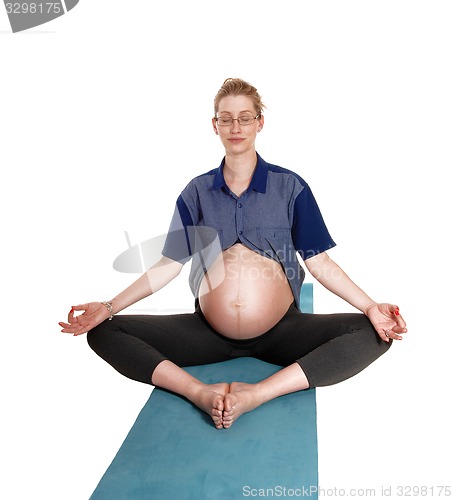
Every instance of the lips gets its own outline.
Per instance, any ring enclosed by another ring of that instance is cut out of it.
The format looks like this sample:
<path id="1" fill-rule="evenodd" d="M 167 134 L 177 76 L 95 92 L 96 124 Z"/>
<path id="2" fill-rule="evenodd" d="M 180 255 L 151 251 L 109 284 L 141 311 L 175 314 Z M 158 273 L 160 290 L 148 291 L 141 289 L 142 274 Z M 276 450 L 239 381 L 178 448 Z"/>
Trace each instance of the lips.
<path id="1" fill-rule="evenodd" d="M 239 143 L 245 140 L 244 138 L 229 138 L 228 141 L 232 143 Z"/>

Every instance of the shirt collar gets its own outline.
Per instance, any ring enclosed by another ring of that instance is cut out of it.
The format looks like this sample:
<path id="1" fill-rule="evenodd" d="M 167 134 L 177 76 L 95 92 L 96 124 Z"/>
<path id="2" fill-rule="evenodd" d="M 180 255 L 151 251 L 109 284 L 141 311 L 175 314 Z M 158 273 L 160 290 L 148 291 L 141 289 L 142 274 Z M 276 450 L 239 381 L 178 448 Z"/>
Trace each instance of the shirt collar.
<path id="1" fill-rule="evenodd" d="M 248 190 L 254 190 L 261 193 L 265 193 L 266 191 L 268 172 L 268 164 L 257 153 L 257 162 L 255 170 L 251 181 Z M 219 189 L 224 188 L 228 189 L 223 174 L 223 167 L 225 162 L 225 158 L 224 158 L 215 173 L 213 182 L 212 189 L 216 190 Z"/>

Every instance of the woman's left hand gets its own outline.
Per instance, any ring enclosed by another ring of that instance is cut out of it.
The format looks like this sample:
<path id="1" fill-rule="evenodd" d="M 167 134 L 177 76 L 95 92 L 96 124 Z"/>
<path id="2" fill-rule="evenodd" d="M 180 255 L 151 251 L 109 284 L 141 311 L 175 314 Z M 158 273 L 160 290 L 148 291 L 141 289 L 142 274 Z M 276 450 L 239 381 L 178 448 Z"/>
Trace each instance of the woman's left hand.
<path id="1" fill-rule="evenodd" d="M 404 337 L 400 335 L 407 332 L 406 323 L 400 313 L 398 306 L 386 303 L 376 303 L 366 308 L 365 313 L 372 323 L 376 331 L 382 340 L 388 342 L 391 340 L 400 340 Z"/>

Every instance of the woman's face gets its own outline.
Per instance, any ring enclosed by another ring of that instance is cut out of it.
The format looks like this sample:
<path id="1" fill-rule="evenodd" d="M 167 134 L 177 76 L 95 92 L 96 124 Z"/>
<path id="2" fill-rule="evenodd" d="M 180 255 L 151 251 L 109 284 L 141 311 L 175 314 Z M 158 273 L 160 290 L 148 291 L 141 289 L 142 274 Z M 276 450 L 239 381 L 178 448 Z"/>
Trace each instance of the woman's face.
<path id="1" fill-rule="evenodd" d="M 255 149 L 255 144 L 256 134 L 262 129 L 264 122 L 263 116 L 254 120 L 251 124 L 244 125 L 240 125 L 237 118 L 252 118 L 256 117 L 257 113 L 254 107 L 252 99 L 246 96 L 238 95 L 229 95 L 220 100 L 216 117 L 219 118 L 232 118 L 234 119 L 231 125 L 223 125 L 214 119 L 212 121 L 215 133 L 218 134 L 227 154 L 236 155 Z"/>

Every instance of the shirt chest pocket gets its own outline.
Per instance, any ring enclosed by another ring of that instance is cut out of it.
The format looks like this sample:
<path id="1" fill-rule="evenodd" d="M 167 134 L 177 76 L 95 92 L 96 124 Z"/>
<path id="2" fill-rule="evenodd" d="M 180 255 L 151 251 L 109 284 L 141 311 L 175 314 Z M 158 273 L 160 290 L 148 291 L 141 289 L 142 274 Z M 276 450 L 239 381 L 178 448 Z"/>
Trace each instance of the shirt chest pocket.
<path id="1" fill-rule="evenodd" d="M 263 251 L 269 254 L 271 257 L 280 261 L 286 258 L 288 252 L 292 248 L 291 231 L 289 228 L 257 228 L 258 237 L 262 246 Z"/>

